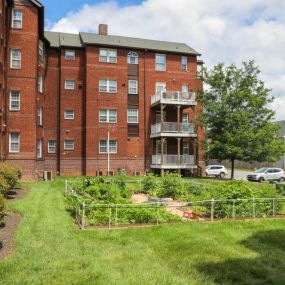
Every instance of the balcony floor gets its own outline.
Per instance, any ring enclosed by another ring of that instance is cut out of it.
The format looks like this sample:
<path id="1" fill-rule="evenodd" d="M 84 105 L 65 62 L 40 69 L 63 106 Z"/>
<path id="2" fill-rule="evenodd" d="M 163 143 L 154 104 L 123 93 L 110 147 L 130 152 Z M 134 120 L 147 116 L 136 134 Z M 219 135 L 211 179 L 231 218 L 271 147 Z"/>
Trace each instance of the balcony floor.
<path id="1" fill-rule="evenodd" d="M 153 134 L 149 137 L 152 138 L 166 137 L 177 138 L 187 138 L 191 137 L 196 138 L 197 136 L 197 134 L 186 133 L 180 132 L 182 133 L 176 132 L 178 133 L 170 132 L 160 132 L 162 133 Z"/>

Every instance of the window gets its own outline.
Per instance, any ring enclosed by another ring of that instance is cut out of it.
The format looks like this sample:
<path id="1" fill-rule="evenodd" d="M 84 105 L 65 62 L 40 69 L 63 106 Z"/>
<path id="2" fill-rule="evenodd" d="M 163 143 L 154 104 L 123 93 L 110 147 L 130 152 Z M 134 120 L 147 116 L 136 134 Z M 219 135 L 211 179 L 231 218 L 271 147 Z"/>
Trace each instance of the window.
<path id="1" fill-rule="evenodd" d="M 21 10 L 19 10 L 13 9 L 12 16 L 12 28 L 19 29 L 23 28 L 22 27 L 22 22 L 23 14 Z"/>
<path id="2" fill-rule="evenodd" d="M 49 140 L 48 143 L 48 153 L 54 154 L 55 152 L 56 154 L 56 141 L 54 140 Z"/>
<path id="3" fill-rule="evenodd" d="M 116 123 L 117 121 L 117 110 L 105 109 L 101 109 L 99 112 L 99 122 L 104 123 Z"/>
<path id="4" fill-rule="evenodd" d="M 99 60 L 100 62 L 115 63 L 117 62 L 117 51 L 115 50 L 104 49 L 100 49 L 100 55 Z"/>
<path id="5" fill-rule="evenodd" d="M 100 140 L 99 143 L 99 153 L 102 154 L 103 154 L 108 152 L 108 141 L 106 140 Z M 115 140 L 110 140 L 109 143 L 109 153 L 112 154 L 116 154 L 117 152 L 117 141 Z"/>
<path id="6" fill-rule="evenodd" d="M 182 122 L 186 124 L 190 123 L 189 122 L 189 113 L 183 112 L 182 115 Z"/>
<path id="7" fill-rule="evenodd" d="M 136 123 L 136 125 L 139 121 L 138 115 L 139 117 L 138 109 L 128 109 L 128 119 L 127 117 L 128 123 Z"/>
<path id="8" fill-rule="evenodd" d="M 68 109 L 64 111 L 64 119 L 69 120 L 74 120 L 74 110 L 72 109 Z"/>
<path id="9" fill-rule="evenodd" d="M 181 66 L 183 71 L 187 71 L 188 67 L 188 58 L 186 56 L 182 56 L 181 59 Z"/>
<path id="10" fill-rule="evenodd" d="M 39 41 L 39 57 L 40 61 L 44 61 L 44 43 L 41 41 Z"/>
<path id="11" fill-rule="evenodd" d="M 117 91 L 117 80 L 104 79 L 100 79 L 99 82 L 99 91 L 102 92 L 116 93 Z"/>
<path id="12" fill-rule="evenodd" d="M 75 88 L 75 84 L 74 80 L 65 80 L 65 89 L 68 90 L 74 90 Z"/>
<path id="13" fill-rule="evenodd" d="M 38 78 L 38 92 L 43 93 L 43 77 L 41 74 Z"/>
<path id="14" fill-rule="evenodd" d="M 37 159 L 41 159 L 42 157 L 42 140 L 40 139 L 41 140 L 37 140 Z"/>
<path id="15" fill-rule="evenodd" d="M 189 142 L 183 142 L 183 155 L 189 155 Z"/>
<path id="16" fill-rule="evenodd" d="M 158 94 L 162 92 L 165 92 L 166 90 L 166 83 L 156 83 L 155 89 L 156 87 L 155 91 L 157 95 Z"/>
<path id="17" fill-rule="evenodd" d="M 19 49 L 11 49 L 11 58 L 10 67 L 13 69 L 20 69 L 21 67 L 21 50 Z"/>
<path id="18" fill-rule="evenodd" d="M 128 53 L 128 64 L 138 64 L 138 54 L 135 52 L 132 51 Z"/>
<path id="19" fill-rule="evenodd" d="M 38 126 L 42 126 L 42 120 L 43 108 L 42 107 L 38 107 L 37 110 L 37 122 Z"/>
<path id="20" fill-rule="evenodd" d="M 9 152 L 12 153 L 18 153 L 20 150 L 20 134 L 18 133 L 10 133 L 9 138 Z"/>
<path id="21" fill-rule="evenodd" d="M 66 50 L 65 53 L 65 59 L 68 60 L 75 60 L 75 51 L 70 50 Z"/>
<path id="22" fill-rule="evenodd" d="M 189 86 L 187 84 L 183 84 L 182 87 L 181 91 L 182 89 L 182 94 L 188 95 L 189 91 Z"/>
<path id="23" fill-rule="evenodd" d="M 65 140 L 64 143 L 64 150 L 74 150 L 74 140 Z"/>
<path id="24" fill-rule="evenodd" d="M 20 91 L 11 91 L 10 94 L 10 110 L 13 111 L 19 111 L 20 109 Z"/>
<path id="25" fill-rule="evenodd" d="M 138 94 L 138 81 L 136 80 L 129 80 L 128 83 L 128 93 L 131 94 Z"/>
<path id="26" fill-rule="evenodd" d="M 166 71 L 166 55 L 162 54 L 156 54 L 155 59 L 155 69 L 158 71 Z"/>

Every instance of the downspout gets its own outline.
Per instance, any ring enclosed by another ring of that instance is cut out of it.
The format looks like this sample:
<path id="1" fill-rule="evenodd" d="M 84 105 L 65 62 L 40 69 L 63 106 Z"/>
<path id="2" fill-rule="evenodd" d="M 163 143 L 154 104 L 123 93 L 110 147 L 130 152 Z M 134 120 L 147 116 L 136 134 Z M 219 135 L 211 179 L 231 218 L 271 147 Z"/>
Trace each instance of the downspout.
<path id="1" fill-rule="evenodd" d="M 61 169 L 61 163 L 60 161 L 61 157 L 60 153 L 61 155 L 61 50 L 59 47 L 59 51 L 58 70 L 58 74 L 57 79 L 58 77 L 57 84 L 58 83 L 57 102 L 57 173 L 60 177 Z"/>
<path id="2" fill-rule="evenodd" d="M 146 55 L 147 49 L 145 49 L 144 52 L 144 123 L 145 131 L 144 148 L 144 169 L 146 173 L 147 159 L 147 145 L 146 141 L 148 140 L 147 134 L 148 136 L 148 126 L 146 124 L 146 120 L 147 112 L 146 108 L 147 104 L 146 97 Z"/>

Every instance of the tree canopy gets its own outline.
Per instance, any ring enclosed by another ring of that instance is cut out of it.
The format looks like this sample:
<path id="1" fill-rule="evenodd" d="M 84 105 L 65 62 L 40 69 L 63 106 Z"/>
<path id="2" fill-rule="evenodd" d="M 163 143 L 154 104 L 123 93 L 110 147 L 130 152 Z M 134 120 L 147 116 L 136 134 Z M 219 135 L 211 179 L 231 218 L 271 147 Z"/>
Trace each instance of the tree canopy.
<path id="1" fill-rule="evenodd" d="M 221 160 L 229 159 L 232 163 L 232 179 L 234 174 L 234 164 L 235 160 L 248 161 L 277 161 L 285 151 L 284 142 L 278 135 L 279 125 L 272 123 L 275 113 L 268 106 L 274 99 L 271 95 L 271 90 L 265 87 L 265 83 L 259 79 L 260 70 L 253 61 L 243 63 L 240 68 L 233 64 L 228 66 L 221 63 L 209 70 L 205 69 L 204 74 L 205 89 L 202 94 L 201 99 L 203 104 L 202 121 L 205 130 L 206 146 L 205 151 L 208 157 Z"/>

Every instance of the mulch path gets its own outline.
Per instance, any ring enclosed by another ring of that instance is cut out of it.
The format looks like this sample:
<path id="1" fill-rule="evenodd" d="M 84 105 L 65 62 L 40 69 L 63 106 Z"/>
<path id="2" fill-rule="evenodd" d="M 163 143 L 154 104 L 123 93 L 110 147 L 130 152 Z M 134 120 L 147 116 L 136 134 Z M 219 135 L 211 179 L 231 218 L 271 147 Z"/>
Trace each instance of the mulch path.
<path id="1" fill-rule="evenodd" d="M 4 259 L 6 257 L 10 254 L 11 254 L 14 248 L 14 244 L 13 239 L 14 237 L 19 224 L 20 224 L 22 218 L 21 215 L 12 212 L 8 212 L 4 220 L 4 224 L 0 226 L 0 260 Z M 15 190 L 11 191 L 5 196 L 8 201 L 15 200 L 20 200 L 26 197 L 29 192 L 29 189 L 24 188 L 20 189 L 21 188 L 16 188 Z"/>

